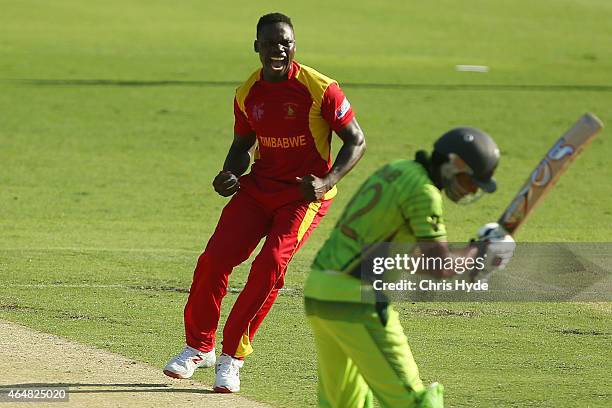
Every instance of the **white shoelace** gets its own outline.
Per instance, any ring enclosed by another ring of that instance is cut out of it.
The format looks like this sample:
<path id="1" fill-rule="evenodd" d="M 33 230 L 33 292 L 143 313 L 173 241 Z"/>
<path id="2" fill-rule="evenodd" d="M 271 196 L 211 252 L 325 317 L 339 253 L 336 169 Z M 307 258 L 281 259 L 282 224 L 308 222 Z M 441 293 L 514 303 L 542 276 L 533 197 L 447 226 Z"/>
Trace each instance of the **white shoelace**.
<path id="1" fill-rule="evenodd" d="M 177 360 L 184 362 L 185 362 L 196 356 L 198 356 L 190 349 L 186 348 L 179 356 Z"/>
<path id="2" fill-rule="evenodd" d="M 237 362 L 234 361 L 234 359 L 231 359 L 229 363 L 230 364 L 219 364 L 221 365 L 220 370 L 221 374 L 225 375 L 229 375 L 233 376 L 238 375 L 240 366 L 239 366 Z"/>

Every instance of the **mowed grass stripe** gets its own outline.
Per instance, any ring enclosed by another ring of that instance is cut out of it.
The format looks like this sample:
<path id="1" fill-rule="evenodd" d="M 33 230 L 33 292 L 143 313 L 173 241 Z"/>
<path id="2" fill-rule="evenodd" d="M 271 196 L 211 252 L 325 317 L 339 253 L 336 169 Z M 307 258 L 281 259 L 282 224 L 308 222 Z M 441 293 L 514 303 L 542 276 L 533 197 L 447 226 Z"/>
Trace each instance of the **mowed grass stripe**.
<path id="1" fill-rule="evenodd" d="M 587 85 L 583 84 L 472 84 L 450 83 L 446 84 L 424 83 L 367 83 L 341 82 L 343 88 L 401 90 L 455 91 L 480 91 L 545 92 L 612 92 L 612 85 L 594 84 Z M 13 84 L 35 86 L 67 86 L 71 87 L 90 86 L 137 87 L 179 86 L 184 87 L 230 87 L 234 88 L 240 85 L 242 81 L 178 80 L 123 80 L 101 79 L 2 79 L 0 81 Z"/>

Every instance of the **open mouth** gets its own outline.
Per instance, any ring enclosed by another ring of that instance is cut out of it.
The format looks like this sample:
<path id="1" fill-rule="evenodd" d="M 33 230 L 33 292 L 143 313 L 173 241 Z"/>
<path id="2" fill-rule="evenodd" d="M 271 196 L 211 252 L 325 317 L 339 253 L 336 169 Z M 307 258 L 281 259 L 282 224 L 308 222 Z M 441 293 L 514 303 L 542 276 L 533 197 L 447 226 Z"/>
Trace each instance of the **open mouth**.
<path id="1" fill-rule="evenodd" d="M 284 57 L 270 57 L 270 67 L 275 71 L 281 71 L 285 68 L 286 64 L 286 58 Z"/>

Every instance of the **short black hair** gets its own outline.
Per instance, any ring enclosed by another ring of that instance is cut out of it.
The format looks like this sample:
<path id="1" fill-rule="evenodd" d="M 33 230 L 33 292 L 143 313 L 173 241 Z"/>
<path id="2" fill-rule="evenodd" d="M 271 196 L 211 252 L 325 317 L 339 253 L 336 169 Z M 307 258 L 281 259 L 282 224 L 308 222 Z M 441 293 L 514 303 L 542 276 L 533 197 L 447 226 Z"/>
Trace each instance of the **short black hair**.
<path id="1" fill-rule="evenodd" d="M 256 34 L 259 34 L 260 30 L 263 26 L 273 24 L 280 23 L 284 23 L 290 26 L 293 31 L 293 26 L 290 17 L 278 12 L 273 12 L 275 13 L 271 13 L 261 16 L 257 24 Z"/>

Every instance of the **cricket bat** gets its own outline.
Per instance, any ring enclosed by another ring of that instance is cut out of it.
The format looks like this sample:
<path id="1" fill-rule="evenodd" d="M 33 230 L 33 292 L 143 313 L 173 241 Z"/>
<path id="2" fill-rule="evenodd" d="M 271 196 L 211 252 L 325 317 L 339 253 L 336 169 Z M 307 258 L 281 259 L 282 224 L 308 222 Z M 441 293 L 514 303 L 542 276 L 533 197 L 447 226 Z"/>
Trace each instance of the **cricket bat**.
<path id="1" fill-rule="evenodd" d="M 498 222 L 510 235 L 515 235 L 519 228 L 542 200 L 569 166 L 603 128 L 603 122 L 591 113 L 586 113 L 568 130 L 557 141 L 534 170 L 501 216 Z"/>

